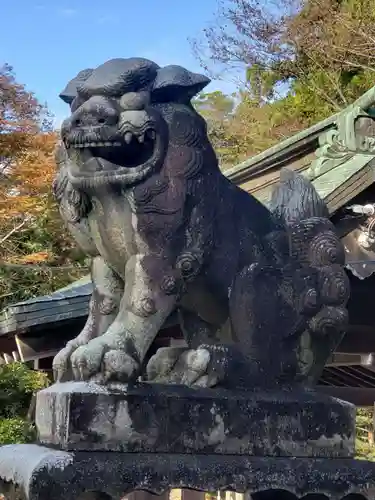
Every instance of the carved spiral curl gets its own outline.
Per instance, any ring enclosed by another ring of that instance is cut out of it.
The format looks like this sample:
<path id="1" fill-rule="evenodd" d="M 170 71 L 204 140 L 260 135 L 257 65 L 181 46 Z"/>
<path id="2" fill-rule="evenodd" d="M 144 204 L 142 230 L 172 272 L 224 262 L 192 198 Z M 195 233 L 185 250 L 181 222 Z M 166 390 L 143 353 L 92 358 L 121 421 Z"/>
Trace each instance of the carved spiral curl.
<path id="1" fill-rule="evenodd" d="M 301 295 L 299 299 L 300 307 L 300 312 L 305 315 L 310 316 L 317 311 L 319 307 L 319 303 L 317 290 L 313 288 L 309 288 L 308 290 Z"/>
<path id="2" fill-rule="evenodd" d="M 319 285 L 321 300 L 326 305 L 345 305 L 349 299 L 350 293 L 350 285 L 348 277 L 344 269 L 339 265 L 335 265 L 333 266 L 327 266 L 319 269 Z"/>
<path id="3" fill-rule="evenodd" d="M 57 202 L 60 206 L 60 210 L 63 210 L 65 216 L 68 221 L 72 223 L 77 223 L 88 215 L 92 208 L 91 202 L 87 194 L 79 191 L 74 188 L 71 183 L 68 176 L 68 162 L 70 161 L 67 155 L 66 150 L 63 144 L 59 142 L 55 149 L 55 160 L 58 167 L 58 171 L 52 183 L 52 190 Z"/>
<path id="4" fill-rule="evenodd" d="M 162 280 L 160 286 L 161 290 L 167 295 L 173 295 L 177 293 L 178 291 L 178 284 L 177 279 L 173 276 L 164 276 Z"/>
<path id="5" fill-rule="evenodd" d="M 332 337 L 342 333 L 345 329 L 348 323 L 348 312 L 344 307 L 340 307 L 326 306 L 310 320 L 309 325 L 309 330 L 314 334 L 323 337 Z"/>
<path id="6" fill-rule="evenodd" d="M 195 276 L 199 271 L 201 267 L 201 260 L 197 254 L 191 251 L 185 251 L 178 257 L 176 262 L 176 266 L 180 271 L 184 279 L 187 279 Z"/>
<path id="7" fill-rule="evenodd" d="M 155 302 L 152 298 L 148 297 L 144 297 L 133 301 L 132 306 L 132 310 L 137 316 L 141 317 L 146 318 L 152 315 L 156 312 L 156 307 Z"/>
<path id="8" fill-rule="evenodd" d="M 315 217 L 300 222 L 293 225 L 289 228 L 290 240 L 290 248 L 292 257 L 303 264 L 309 264 L 318 267 L 334 264 L 339 264 L 344 265 L 345 261 L 345 255 L 344 248 L 340 240 L 336 234 L 334 225 L 327 219 Z"/>
<path id="9" fill-rule="evenodd" d="M 345 255 L 343 246 L 339 238 L 333 231 L 327 230 L 315 236 L 309 243 L 308 257 L 311 264 L 318 267 L 325 266 L 332 264 L 345 264 Z"/>

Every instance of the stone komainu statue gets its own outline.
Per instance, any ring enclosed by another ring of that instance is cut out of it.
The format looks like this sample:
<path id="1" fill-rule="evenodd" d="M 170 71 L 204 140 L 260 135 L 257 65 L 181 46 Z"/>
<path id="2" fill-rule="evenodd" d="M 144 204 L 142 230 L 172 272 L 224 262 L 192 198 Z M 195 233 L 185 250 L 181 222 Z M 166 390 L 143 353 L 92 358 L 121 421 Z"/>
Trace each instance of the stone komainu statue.
<path id="1" fill-rule="evenodd" d="M 71 114 L 63 123 L 56 156 L 58 167 L 54 190 L 63 218 L 78 244 L 92 259 L 93 292 L 87 321 L 81 333 L 55 357 L 54 368 L 58 381 L 68 378 L 128 382 L 141 377 L 151 381 L 203 386 L 243 387 L 270 386 L 316 381 L 328 357 L 342 337 L 347 321 L 348 280 L 344 270 L 344 250 L 328 217 L 327 208 L 309 181 L 292 171 L 283 171 L 268 209 L 252 196 L 234 185 L 220 172 L 217 159 L 207 136 L 206 122 L 192 107 L 191 99 L 209 83 L 208 79 L 178 66 L 160 67 L 152 61 L 140 58 L 110 60 L 97 68 L 82 71 L 67 86 L 60 96 L 70 106 Z M 146 363 L 148 350 L 166 319 L 176 309 L 188 348 L 162 348 Z"/>

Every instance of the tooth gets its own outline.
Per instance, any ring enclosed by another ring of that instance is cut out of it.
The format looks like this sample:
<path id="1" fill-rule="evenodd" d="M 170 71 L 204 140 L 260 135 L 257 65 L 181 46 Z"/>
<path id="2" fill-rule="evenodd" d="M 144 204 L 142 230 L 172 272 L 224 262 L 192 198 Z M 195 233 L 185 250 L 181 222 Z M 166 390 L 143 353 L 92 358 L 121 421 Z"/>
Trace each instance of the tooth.
<path id="1" fill-rule="evenodd" d="M 144 135 L 145 134 L 142 134 L 138 136 L 138 140 L 140 143 L 144 143 L 145 138 Z"/>
<path id="2" fill-rule="evenodd" d="M 108 146 L 106 147 L 111 146 L 112 146 L 112 143 L 108 141 L 107 140 L 104 144 L 104 146 Z"/>
<path id="3" fill-rule="evenodd" d="M 102 142 L 98 142 L 97 145 L 99 147 L 101 147 L 105 145 L 106 144 Z"/>
<path id="4" fill-rule="evenodd" d="M 89 143 L 89 147 L 96 147 L 97 145 L 98 144 L 94 142 L 90 142 L 92 143 Z"/>
<path id="5" fill-rule="evenodd" d="M 130 144 L 131 140 L 132 140 L 133 134 L 131 132 L 127 132 L 124 137 L 126 143 L 129 144 Z"/>
<path id="6" fill-rule="evenodd" d="M 113 146 L 117 146 L 117 147 L 121 146 L 121 142 L 117 142 L 117 141 L 113 143 Z"/>

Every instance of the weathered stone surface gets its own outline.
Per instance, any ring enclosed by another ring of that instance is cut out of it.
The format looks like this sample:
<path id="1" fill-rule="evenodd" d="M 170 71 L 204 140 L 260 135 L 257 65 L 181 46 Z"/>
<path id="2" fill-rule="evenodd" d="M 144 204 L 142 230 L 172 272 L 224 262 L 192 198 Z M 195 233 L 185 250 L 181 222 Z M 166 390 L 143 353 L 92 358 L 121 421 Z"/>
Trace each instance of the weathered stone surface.
<path id="1" fill-rule="evenodd" d="M 87 321 L 82 331 L 57 354 L 53 363 L 56 381 L 82 380 L 134 382 L 147 373 L 148 381 L 196 386 L 247 389 L 286 386 L 303 382 L 310 385 L 318 380 L 329 357 L 343 337 L 348 321 L 349 280 L 345 272 L 345 251 L 325 204 L 311 182 L 294 170 L 281 170 L 279 183 L 266 207 L 249 193 L 231 184 L 221 171 L 207 133 L 207 126 L 189 101 L 209 83 L 208 78 L 176 65 L 160 67 L 153 61 L 135 57 L 110 59 L 96 68 L 83 70 L 70 81 L 60 96 L 70 107 L 70 114 L 61 126 L 61 140 L 56 153 L 58 169 L 53 189 L 63 218 L 80 248 L 92 259 L 91 269 L 93 289 Z M 175 351 L 157 353 L 146 367 L 149 348 L 168 317 L 176 310 L 189 351 L 177 356 Z M 336 158 L 343 147 L 336 133 L 334 143 L 325 145 Z M 222 338 L 223 329 L 233 343 L 230 348 Z"/>
<path id="2" fill-rule="evenodd" d="M 120 500 L 126 494 L 134 490 L 145 490 L 158 494 L 170 488 L 186 488 L 209 491 L 230 490 L 241 492 L 258 493 L 255 497 L 259 500 L 281 497 L 276 494 L 270 497 L 269 490 L 284 490 L 293 494 L 300 498 L 308 494 L 318 494 L 325 495 L 332 500 L 339 500 L 352 493 L 361 494 L 369 499 L 374 499 L 375 483 L 375 463 L 350 459 L 320 459 L 304 458 L 227 456 L 223 455 L 155 454 L 143 453 L 135 454 L 111 452 L 64 452 L 33 445 L 12 445 L 0 448 L 0 487 L 6 492 L 11 482 L 29 500 L 77 500 L 84 491 L 102 492 L 115 500 Z M 269 492 L 264 498 L 262 492 Z"/>
<path id="3" fill-rule="evenodd" d="M 141 384 L 129 387 L 125 385 L 107 387 L 80 382 L 57 384 L 40 392 L 37 397 L 37 417 L 36 421 L 40 442 L 66 450 L 105 450 L 129 452 L 172 453 L 209 453 L 255 455 L 259 456 L 332 457 L 353 457 L 354 439 L 354 407 L 348 403 L 308 391 L 246 392 L 235 392 L 213 389 L 191 389 L 186 387 L 155 384 Z"/>

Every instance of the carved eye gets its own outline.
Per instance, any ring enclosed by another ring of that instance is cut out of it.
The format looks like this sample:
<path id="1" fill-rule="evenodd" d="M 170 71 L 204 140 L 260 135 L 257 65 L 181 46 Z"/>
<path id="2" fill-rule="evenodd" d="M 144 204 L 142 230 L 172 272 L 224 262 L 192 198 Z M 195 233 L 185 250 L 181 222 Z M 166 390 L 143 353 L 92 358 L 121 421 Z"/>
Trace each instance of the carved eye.
<path id="1" fill-rule="evenodd" d="M 149 104 L 150 98 L 149 92 L 145 91 L 139 92 L 130 92 L 123 95 L 120 100 L 120 105 L 123 110 L 141 110 L 145 108 Z"/>

